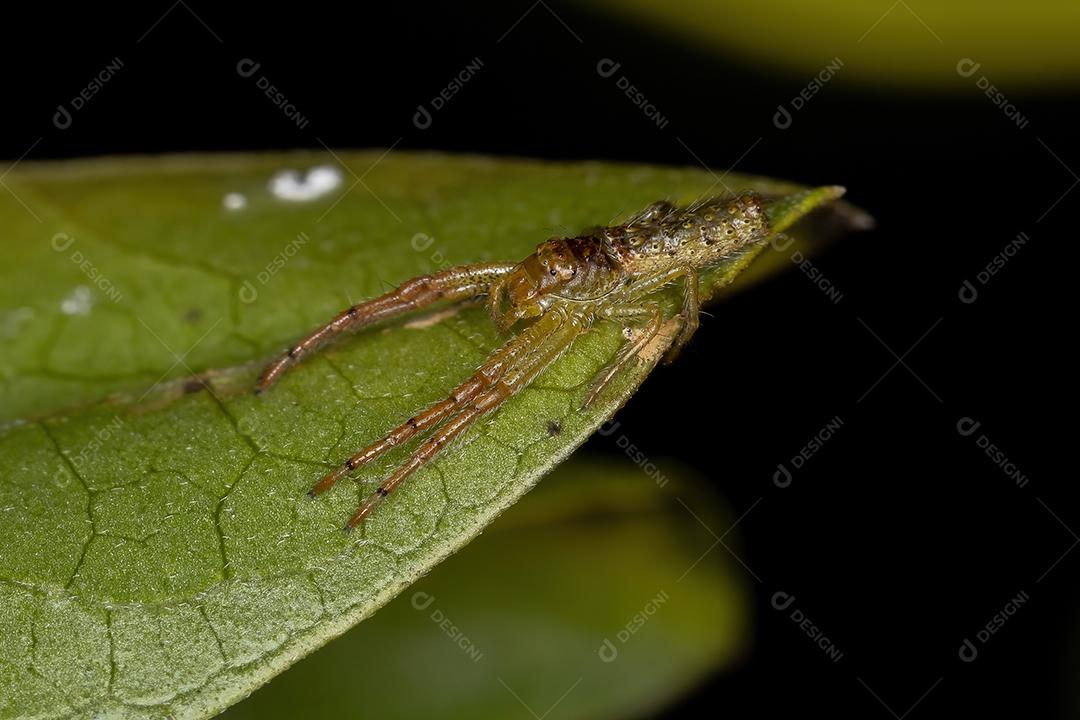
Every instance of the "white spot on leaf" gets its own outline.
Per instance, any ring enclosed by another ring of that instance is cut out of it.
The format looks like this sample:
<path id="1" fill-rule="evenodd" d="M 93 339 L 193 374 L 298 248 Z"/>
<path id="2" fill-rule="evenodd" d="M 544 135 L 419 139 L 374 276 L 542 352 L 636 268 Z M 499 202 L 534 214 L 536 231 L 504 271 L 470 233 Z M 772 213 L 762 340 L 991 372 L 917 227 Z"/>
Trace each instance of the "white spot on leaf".
<path id="1" fill-rule="evenodd" d="M 86 316 L 90 314 L 94 301 L 90 287 L 83 285 L 79 285 L 61 301 L 60 308 L 61 312 L 67 315 L 77 315 Z"/>
<path id="2" fill-rule="evenodd" d="M 279 199 L 291 202 L 301 202 L 310 201 L 326 195 L 341 186 L 343 178 L 340 169 L 334 166 L 323 165 L 313 168 L 303 175 L 294 170 L 284 170 L 274 174 L 269 181 L 270 192 Z"/>
<path id="3" fill-rule="evenodd" d="M 223 207 L 228 210 L 235 211 L 243 209 L 247 204 L 247 199 L 243 194 L 235 192 L 229 192 L 223 198 Z"/>

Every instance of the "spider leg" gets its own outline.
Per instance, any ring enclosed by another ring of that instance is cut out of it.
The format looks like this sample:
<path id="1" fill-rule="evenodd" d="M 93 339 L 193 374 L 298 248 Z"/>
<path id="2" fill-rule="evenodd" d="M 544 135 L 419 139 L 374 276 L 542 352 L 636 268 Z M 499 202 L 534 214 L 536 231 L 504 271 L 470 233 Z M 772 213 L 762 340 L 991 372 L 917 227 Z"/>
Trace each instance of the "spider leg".
<path id="1" fill-rule="evenodd" d="M 642 281 L 632 289 L 630 300 L 638 300 L 681 278 L 684 283 L 682 308 L 680 312 L 683 322 L 679 333 L 665 354 L 663 361 L 668 364 L 675 359 L 679 352 L 696 330 L 699 324 L 700 302 L 698 275 L 691 267 L 680 266 L 658 274 Z"/>
<path id="2" fill-rule="evenodd" d="M 653 203 L 631 218 L 625 223 L 629 225 L 637 223 L 652 222 L 657 220 L 673 212 L 676 208 L 674 204 L 669 201 L 662 200 Z"/>
<path id="3" fill-rule="evenodd" d="M 308 493 L 311 497 L 315 497 L 330 489 L 340 478 L 355 469 L 377 458 L 387 451 L 409 440 L 418 433 L 426 430 L 442 421 L 445 417 L 489 388 L 516 362 L 531 351 L 557 328 L 562 319 L 555 315 L 545 315 L 496 350 L 483 362 L 472 376 L 452 390 L 448 397 L 407 420 L 382 438 L 353 455 L 341 465 L 322 478 Z"/>
<path id="4" fill-rule="evenodd" d="M 587 396 L 581 406 L 582 411 L 591 406 L 614 377 L 628 362 L 638 357 L 644 347 L 648 345 L 658 333 L 662 325 L 662 319 L 659 307 L 654 303 L 644 306 L 614 309 L 604 314 L 607 319 L 624 317 L 647 316 L 646 322 L 634 328 L 627 328 L 627 330 L 637 330 L 636 337 L 630 336 L 611 362 L 600 370 L 594 378 Z"/>
<path id="5" fill-rule="evenodd" d="M 515 265 L 506 263 L 492 263 L 461 266 L 411 279 L 394 290 L 374 299 L 355 305 L 338 314 L 330 322 L 313 332 L 293 346 L 266 367 L 256 384 L 256 394 L 261 393 L 291 366 L 346 331 L 354 331 L 378 321 L 440 301 L 455 301 L 487 293 L 493 283 L 511 271 Z"/>
<path id="6" fill-rule="evenodd" d="M 672 363 L 699 326 L 700 302 L 698 275 L 694 271 L 689 271 L 683 276 L 684 288 L 682 309 L 680 313 L 683 319 L 682 327 L 673 342 L 664 355 L 663 362 L 667 364 Z"/>
<path id="7" fill-rule="evenodd" d="M 376 505 L 410 475 L 430 461 L 485 414 L 490 413 L 530 384 L 536 376 L 565 352 L 575 338 L 587 329 L 590 318 L 583 315 L 563 315 L 558 309 L 551 309 L 545 315 L 559 315 L 560 324 L 548 337 L 537 351 L 508 368 L 501 379 L 488 389 L 479 395 L 424 442 L 408 460 L 394 471 L 361 505 L 345 526 L 346 531 L 352 529 L 369 515 Z"/>

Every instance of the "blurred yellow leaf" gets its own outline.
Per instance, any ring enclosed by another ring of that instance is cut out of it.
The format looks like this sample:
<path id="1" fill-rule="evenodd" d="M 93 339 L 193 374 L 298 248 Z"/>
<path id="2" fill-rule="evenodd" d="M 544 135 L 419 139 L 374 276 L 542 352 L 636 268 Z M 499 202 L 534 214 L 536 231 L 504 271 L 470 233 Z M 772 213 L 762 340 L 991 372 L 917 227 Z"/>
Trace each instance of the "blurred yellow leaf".
<path id="1" fill-rule="evenodd" d="M 590 0 L 598 7 L 692 39 L 713 49 L 742 54 L 760 62 L 811 78 L 835 57 L 841 59 L 843 77 L 871 84 L 947 86 L 971 81 L 956 70 L 963 60 L 979 64 L 981 73 L 993 84 L 1012 84 L 1014 88 L 1074 84 L 1080 77 L 1080 45 L 1076 38 L 1080 22 L 1080 3 L 1073 0 L 991 0 L 980 2 L 956 0 L 825 0 L 813 3 L 796 0 L 758 0 L 750 3 L 727 0 Z"/>

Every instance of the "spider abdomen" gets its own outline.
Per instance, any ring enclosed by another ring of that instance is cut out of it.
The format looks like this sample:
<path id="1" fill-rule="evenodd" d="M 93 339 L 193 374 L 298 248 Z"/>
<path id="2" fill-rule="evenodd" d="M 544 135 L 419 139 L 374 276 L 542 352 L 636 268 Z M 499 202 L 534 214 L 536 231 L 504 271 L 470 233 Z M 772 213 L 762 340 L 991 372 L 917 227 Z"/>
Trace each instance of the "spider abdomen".
<path id="1" fill-rule="evenodd" d="M 740 196 L 709 199 L 681 209 L 665 203 L 658 203 L 623 225 L 606 228 L 602 231 L 607 239 L 610 252 L 628 272 L 635 275 L 656 273 L 670 267 L 682 266 L 701 268 L 714 265 L 769 235 L 769 228 L 761 197 L 749 193 Z"/>

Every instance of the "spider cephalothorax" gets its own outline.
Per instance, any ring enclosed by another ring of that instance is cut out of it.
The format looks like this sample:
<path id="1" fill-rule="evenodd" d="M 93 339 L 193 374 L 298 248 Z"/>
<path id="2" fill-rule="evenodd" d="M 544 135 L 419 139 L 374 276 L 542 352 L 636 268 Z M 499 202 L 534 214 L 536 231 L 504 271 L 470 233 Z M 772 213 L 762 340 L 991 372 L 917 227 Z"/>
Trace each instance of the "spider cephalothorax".
<path id="1" fill-rule="evenodd" d="M 492 287 L 489 302 L 492 317 L 502 330 L 507 330 L 519 320 L 539 316 L 557 302 L 590 302 L 613 290 L 624 277 L 615 259 L 608 254 L 599 238 L 579 237 L 578 238 L 549 240 L 539 246 L 536 251 L 516 266 Z"/>

